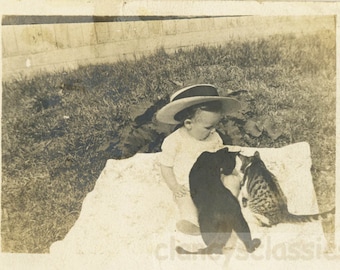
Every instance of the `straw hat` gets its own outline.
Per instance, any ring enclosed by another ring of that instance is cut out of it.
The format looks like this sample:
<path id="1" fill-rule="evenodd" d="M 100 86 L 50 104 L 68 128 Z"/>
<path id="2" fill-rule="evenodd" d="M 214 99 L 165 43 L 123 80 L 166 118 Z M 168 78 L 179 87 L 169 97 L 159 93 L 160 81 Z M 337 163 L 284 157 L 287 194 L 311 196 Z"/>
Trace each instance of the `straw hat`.
<path id="1" fill-rule="evenodd" d="M 217 89 L 215 86 L 208 84 L 199 84 L 186 87 L 174 93 L 170 98 L 170 102 L 158 111 L 156 115 L 156 119 L 161 122 L 169 124 L 177 124 L 180 122 L 174 119 L 176 114 L 185 109 L 198 104 L 213 101 L 221 101 L 223 109 L 223 114 L 229 114 L 237 111 L 241 108 L 241 104 L 235 99 L 219 96 Z"/>

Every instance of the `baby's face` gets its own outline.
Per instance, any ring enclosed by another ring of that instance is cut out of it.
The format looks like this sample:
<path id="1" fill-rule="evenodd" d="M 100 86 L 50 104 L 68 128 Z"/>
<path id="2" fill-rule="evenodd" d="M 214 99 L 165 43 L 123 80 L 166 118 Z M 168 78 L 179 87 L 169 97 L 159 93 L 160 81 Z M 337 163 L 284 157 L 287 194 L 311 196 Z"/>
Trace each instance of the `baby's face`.
<path id="1" fill-rule="evenodd" d="M 197 112 L 195 116 L 191 121 L 189 128 L 190 129 L 187 128 L 189 134 L 198 140 L 204 140 L 208 138 L 210 134 L 214 133 L 218 124 L 223 116 L 220 113 L 204 111 L 202 111 L 202 110 Z"/>

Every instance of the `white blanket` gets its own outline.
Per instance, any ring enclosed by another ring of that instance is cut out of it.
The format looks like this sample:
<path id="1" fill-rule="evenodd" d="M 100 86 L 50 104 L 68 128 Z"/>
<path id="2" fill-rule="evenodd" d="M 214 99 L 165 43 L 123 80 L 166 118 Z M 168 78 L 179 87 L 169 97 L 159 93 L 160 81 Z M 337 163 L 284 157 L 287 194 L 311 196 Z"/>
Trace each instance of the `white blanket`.
<path id="1" fill-rule="evenodd" d="M 246 209 L 244 213 L 249 223 L 253 236 L 262 239 L 262 245 L 251 255 L 246 253 L 242 243 L 235 238 L 229 241 L 228 246 L 235 246 L 231 249 L 226 249 L 226 255 L 178 255 L 174 250 L 177 245 L 194 249 L 204 246 L 200 236 L 187 236 L 175 231 L 175 225 L 178 214 L 170 191 L 162 180 L 157 159 L 157 154 L 138 154 L 131 158 L 123 160 L 108 160 L 105 167 L 97 181 L 93 191 L 88 194 L 84 200 L 79 218 L 64 239 L 53 244 L 50 249 L 51 254 L 65 259 L 71 254 L 82 254 L 87 255 L 100 254 L 108 264 L 118 266 L 114 269 L 214 269 L 220 267 L 237 268 L 241 264 L 250 260 L 257 261 L 308 260 L 322 255 L 325 242 L 320 221 L 301 224 L 281 224 L 268 228 L 259 227 L 252 220 Z M 298 143 L 280 148 L 241 148 L 245 154 L 252 155 L 255 150 L 259 151 L 269 170 L 276 175 L 283 190 L 287 197 L 289 210 L 296 214 L 312 214 L 318 212 L 318 208 L 310 171 L 311 165 L 310 149 L 308 143 Z"/>

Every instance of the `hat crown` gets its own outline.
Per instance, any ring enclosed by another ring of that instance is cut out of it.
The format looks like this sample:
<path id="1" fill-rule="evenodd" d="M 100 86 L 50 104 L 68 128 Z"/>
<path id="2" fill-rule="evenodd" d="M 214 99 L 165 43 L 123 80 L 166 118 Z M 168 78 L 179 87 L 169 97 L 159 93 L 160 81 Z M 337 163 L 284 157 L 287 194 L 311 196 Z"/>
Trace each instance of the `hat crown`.
<path id="1" fill-rule="evenodd" d="M 182 89 L 173 94 L 170 98 L 170 102 L 172 102 L 180 99 L 201 96 L 219 96 L 219 95 L 215 86 L 208 84 L 200 84 L 198 85 L 193 85 Z"/>

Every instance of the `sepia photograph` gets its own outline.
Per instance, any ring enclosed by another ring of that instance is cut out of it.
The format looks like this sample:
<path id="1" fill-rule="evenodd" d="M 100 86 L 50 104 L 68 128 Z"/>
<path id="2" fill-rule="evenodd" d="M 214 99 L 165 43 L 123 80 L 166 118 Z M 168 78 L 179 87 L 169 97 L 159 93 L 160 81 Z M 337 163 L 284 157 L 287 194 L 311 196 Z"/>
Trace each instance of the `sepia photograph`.
<path id="1" fill-rule="evenodd" d="M 315 267 L 340 260 L 336 221 L 336 174 L 337 14 L 310 14 L 290 15 L 234 13 L 189 12 L 149 13 L 140 9 L 138 13 L 94 14 L 2 14 L 1 26 L 2 54 L 1 149 L 1 256 L 42 256 L 52 269 L 76 269 L 76 259 L 86 261 L 85 269 L 243 269 L 246 265 L 259 264 L 268 269 L 290 266 L 298 267 L 316 260 Z M 10 269 L 11 258 L 3 269 Z"/>

